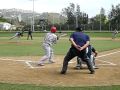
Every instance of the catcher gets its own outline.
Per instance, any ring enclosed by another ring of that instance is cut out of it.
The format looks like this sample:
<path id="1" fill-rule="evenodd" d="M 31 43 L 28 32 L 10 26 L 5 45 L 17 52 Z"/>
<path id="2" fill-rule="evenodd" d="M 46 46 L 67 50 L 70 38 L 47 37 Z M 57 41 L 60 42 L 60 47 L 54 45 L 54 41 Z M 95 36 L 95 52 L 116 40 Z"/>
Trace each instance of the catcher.
<path id="1" fill-rule="evenodd" d="M 86 51 L 88 58 L 90 58 L 91 61 L 94 69 L 98 69 L 98 68 L 95 64 L 95 58 L 98 54 L 98 53 L 95 48 L 90 45 L 86 48 L 87 50 Z M 83 69 L 82 64 L 86 64 L 85 63 L 81 58 L 77 57 L 77 64 L 75 68 L 78 69 L 82 69 L 82 67 Z"/>

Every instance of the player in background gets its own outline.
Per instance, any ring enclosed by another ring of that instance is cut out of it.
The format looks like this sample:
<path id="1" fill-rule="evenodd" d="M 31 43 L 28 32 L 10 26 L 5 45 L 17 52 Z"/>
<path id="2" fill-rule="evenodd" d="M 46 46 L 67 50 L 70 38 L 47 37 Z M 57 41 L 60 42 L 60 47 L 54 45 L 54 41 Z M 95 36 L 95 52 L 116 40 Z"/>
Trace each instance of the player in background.
<path id="1" fill-rule="evenodd" d="M 116 28 L 112 33 L 112 39 L 115 39 L 117 34 L 118 34 L 118 32 Z"/>
<path id="2" fill-rule="evenodd" d="M 54 54 L 52 46 L 54 45 L 52 44 L 56 44 L 58 39 L 57 35 L 55 34 L 57 30 L 55 26 L 52 26 L 50 31 L 52 32 L 49 32 L 46 34 L 44 38 L 43 45 L 42 45 L 45 52 L 45 54 L 40 60 L 38 63 L 39 66 L 44 66 L 45 61 L 47 61 L 48 59 L 49 63 L 54 63 L 53 58 Z"/>
<path id="3" fill-rule="evenodd" d="M 90 45 L 86 48 L 87 50 L 86 51 L 88 58 L 90 58 L 91 61 L 94 69 L 98 69 L 98 68 L 95 63 L 95 58 L 98 54 L 98 53 L 94 47 Z M 82 69 L 82 67 L 83 69 L 82 64 L 86 64 L 85 63 L 81 58 L 77 57 L 77 64 L 75 68 L 78 69 Z"/>
<path id="4" fill-rule="evenodd" d="M 32 34 L 32 31 L 29 27 L 28 29 L 28 33 L 27 40 L 28 40 L 30 36 L 31 40 L 33 40 Z"/>
<path id="5" fill-rule="evenodd" d="M 9 40 L 16 38 L 17 40 L 17 41 L 21 38 L 19 37 L 23 37 L 23 32 L 17 32 L 13 35 L 15 36 L 12 36 Z"/>

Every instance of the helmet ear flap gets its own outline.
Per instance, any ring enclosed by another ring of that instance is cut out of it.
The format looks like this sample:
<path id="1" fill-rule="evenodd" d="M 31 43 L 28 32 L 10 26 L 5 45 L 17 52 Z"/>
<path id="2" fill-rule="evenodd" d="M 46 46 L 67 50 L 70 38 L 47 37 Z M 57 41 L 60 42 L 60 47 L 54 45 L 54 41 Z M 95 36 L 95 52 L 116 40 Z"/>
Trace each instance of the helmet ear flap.
<path id="1" fill-rule="evenodd" d="M 50 31 L 53 33 L 55 33 L 57 30 L 55 26 L 52 26 Z"/>

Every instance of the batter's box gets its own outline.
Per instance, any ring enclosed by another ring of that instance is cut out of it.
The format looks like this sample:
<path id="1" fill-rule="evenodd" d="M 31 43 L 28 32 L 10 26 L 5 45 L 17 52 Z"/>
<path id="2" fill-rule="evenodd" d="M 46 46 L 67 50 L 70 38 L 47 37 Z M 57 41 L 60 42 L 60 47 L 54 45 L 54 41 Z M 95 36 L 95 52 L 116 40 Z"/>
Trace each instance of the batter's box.
<path id="1" fill-rule="evenodd" d="M 32 61 L 27 61 L 25 62 L 27 65 L 28 66 L 31 68 L 44 68 L 49 67 L 50 68 L 52 66 L 50 65 L 55 63 L 51 63 L 46 62 L 45 65 L 45 66 L 40 66 L 39 67 L 38 62 Z M 46 65 L 46 64 L 47 64 L 48 65 Z"/>
<path id="2" fill-rule="evenodd" d="M 111 62 L 103 60 L 97 59 L 95 60 L 97 61 L 95 61 L 98 66 L 115 66 L 118 65 Z"/>

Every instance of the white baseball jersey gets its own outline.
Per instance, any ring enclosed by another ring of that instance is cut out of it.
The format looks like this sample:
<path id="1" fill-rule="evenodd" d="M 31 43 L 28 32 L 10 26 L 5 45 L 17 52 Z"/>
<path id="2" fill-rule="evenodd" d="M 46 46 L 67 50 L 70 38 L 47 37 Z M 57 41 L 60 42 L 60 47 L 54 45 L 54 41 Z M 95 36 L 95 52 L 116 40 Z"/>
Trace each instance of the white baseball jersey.
<path id="1" fill-rule="evenodd" d="M 44 39 L 44 43 L 49 44 L 51 46 L 53 45 L 51 44 L 56 44 L 57 40 L 57 35 L 56 35 L 53 33 L 47 33 Z"/>
<path id="2" fill-rule="evenodd" d="M 45 51 L 45 55 L 40 59 L 39 64 L 43 64 L 48 58 L 50 63 L 51 61 L 52 63 L 52 61 L 54 54 L 52 47 L 53 44 L 56 44 L 57 40 L 57 35 L 56 35 L 53 33 L 47 33 L 44 38 L 43 47 L 43 48 Z"/>

